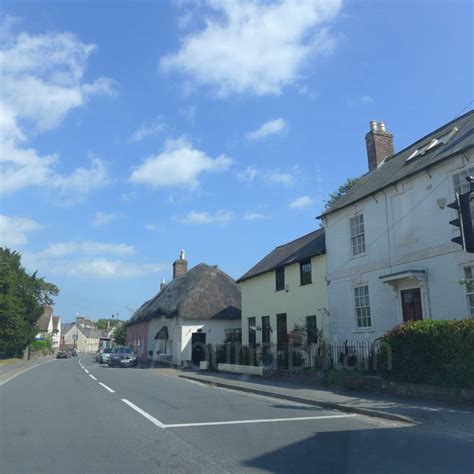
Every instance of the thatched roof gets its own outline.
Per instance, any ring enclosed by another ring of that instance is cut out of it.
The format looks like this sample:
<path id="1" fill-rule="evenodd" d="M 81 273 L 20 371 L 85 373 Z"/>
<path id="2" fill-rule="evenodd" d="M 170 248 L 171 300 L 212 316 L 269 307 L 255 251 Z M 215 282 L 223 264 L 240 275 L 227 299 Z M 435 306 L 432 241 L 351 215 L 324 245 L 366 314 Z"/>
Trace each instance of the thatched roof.
<path id="1" fill-rule="evenodd" d="M 52 315 L 52 308 L 49 306 L 44 306 L 42 315 L 40 317 L 37 322 L 37 326 L 39 331 L 42 332 L 48 331 L 49 322 L 50 322 Z"/>
<path id="2" fill-rule="evenodd" d="M 207 320 L 214 319 L 241 319 L 241 295 L 239 287 L 232 278 L 215 266 L 211 266 L 201 263 L 173 280 L 153 298 L 143 304 L 133 315 L 128 324 L 134 324 L 154 318 L 164 316 L 168 318 L 177 317 L 196 320 L 201 319 Z"/>

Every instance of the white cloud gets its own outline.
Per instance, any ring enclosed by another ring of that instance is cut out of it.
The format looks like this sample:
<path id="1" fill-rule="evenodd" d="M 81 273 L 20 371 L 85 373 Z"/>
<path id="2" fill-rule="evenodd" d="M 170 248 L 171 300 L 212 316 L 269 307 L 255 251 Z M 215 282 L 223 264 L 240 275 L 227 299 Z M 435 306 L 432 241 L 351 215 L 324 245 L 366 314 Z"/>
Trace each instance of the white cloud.
<path id="1" fill-rule="evenodd" d="M 249 212 L 244 215 L 244 220 L 254 221 L 257 220 L 263 220 L 267 218 L 264 214 L 256 212 Z"/>
<path id="2" fill-rule="evenodd" d="M 160 116 L 150 124 L 146 125 L 146 124 L 141 127 L 134 132 L 130 138 L 129 142 L 138 142 L 143 140 L 151 136 L 156 135 L 166 130 L 166 124 L 162 116 Z"/>
<path id="3" fill-rule="evenodd" d="M 288 186 L 291 186 L 295 184 L 296 178 L 293 173 L 287 172 L 283 172 L 277 169 L 271 170 L 262 170 L 257 168 L 253 166 L 249 166 L 236 174 L 239 180 L 245 183 L 253 182 L 257 178 L 261 179 L 264 183 L 269 184 L 280 184 Z"/>
<path id="4" fill-rule="evenodd" d="M 113 243 L 91 241 L 77 242 L 71 241 L 73 242 L 58 242 L 50 244 L 47 248 L 37 254 L 43 257 L 57 258 L 69 255 L 100 255 L 107 254 L 124 256 L 129 255 L 133 255 L 135 252 L 134 246 L 122 243 L 117 244 Z"/>
<path id="5" fill-rule="evenodd" d="M 292 186 L 295 182 L 295 178 L 292 174 L 288 173 L 281 172 L 277 170 L 264 174 L 264 178 L 266 182 L 271 183 L 282 184 L 288 186 Z"/>
<path id="6" fill-rule="evenodd" d="M 95 216 L 93 222 L 93 226 L 97 227 L 105 225 L 109 223 L 118 218 L 118 215 L 114 213 L 107 213 L 99 211 L 95 213 Z"/>
<path id="7" fill-rule="evenodd" d="M 213 86 L 220 97 L 235 93 L 250 92 L 259 95 L 280 94 L 284 87 L 297 81 L 312 57 L 328 53 L 334 48 L 335 38 L 323 24 L 335 18 L 341 8 L 341 0 L 281 0 L 272 3 L 255 0 L 240 0 L 228 1 L 208 0 L 207 4 L 211 8 L 213 16 L 206 12 L 203 29 L 188 34 L 182 38 L 181 47 L 177 53 L 163 57 L 160 64 L 164 71 L 176 70 L 184 73 L 199 83 Z"/>
<path id="8" fill-rule="evenodd" d="M 374 102 L 374 99 L 370 96 L 366 95 L 361 98 L 361 103 L 366 105 L 370 104 Z"/>
<path id="9" fill-rule="evenodd" d="M 50 244 L 47 248 L 40 252 L 23 254 L 23 259 L 25 266 L 33 271 L 39 269 L 48 273 L 75 277 L 94 278 L 100 279 L 107 278 L 128 278 L 164 271 L 169 266 L 159 263 L 141 263 L 125 259 L 135 254 L 134 246 L 128 244 L 90 241 L 84 242 L 59 242 Z M 108 254 L 117 258 L 107 258 Z"/>
<path id="10" fill-rule="evenodd" d="M 238 173 L 238 177 L 240 181 L 247 182 L 252 182 L 260 173 L 260 171 L 256 168 L 252 166 L 248 166 L 246 169 Z"/>
<path id="11" fill-rule="evenodd" d="M 115 91 L 115 82 L 108 78 L 101 77 L 90 83 L 85 83 L 83 79 L 89 55 L 95 50 L 95 45 L 81 43 L 72 33 L 50 33 L 36 36 L 25 33 L 14 34 L 11 28 L 7 28 L 0 38 L 0 78 L 2 85 L 0 92 L 0 140 L 2 168 L 0 174 L 3 194 L 11 193 L 30 186 L 42 186 L 85 195 L 94 188 L 105 184 L 105 164 L 97 159 L 92 160 L 91 168 L 78 168 L 69 175 L 59 174 L 54 167 L 59 163 L 59 157 L 56 153 L 42 155 L 36 150 L 26 144 L 33 134 L 56 128 L 70 111 L 85 104 L 90 96 L 100 94 L 113 95 Z"/>
<path id="12" fill-rule="evenodd" d="M 216 158 L 212 158 L 208 156 L 203 152 L 194 148 L 185 138 L 180 138 L 176 140 L 167 140 L 163 152 L 158 155 L 150 156 L 139 166 L 133 171 L 130 177 L 130 181 L 136 184 L 146 184 L 155 187 L 187 187 L 194 190 L 199 184 L 199 177 L 201 173 L 206 172 L 218 173 L 226 171 L 231 165 L 232 161 L 228 156 L 221 155 Z"/>
<path id="13" fill-rule="evenodd" d="M 314 203 L 314 199 L 306 195 L 305 195 L 296 199 L 289 204 L 290 208 L 301 209 L 309 206 Z"/>
<path id="14" fill-rule="evenodd" d="M 260 126 L 257 130 L 247 133 L 247 139 L 254 141 L 256 140 L 260 140 L 268 136 L 278 134 L 284 131 L 287 126 L 287 122 L 282 118 L 277 118 L 279 119 L 274 119 L 266 122 Z"/>
<path id="15" fill-rule="evenodd" d="M 118 260 L 112 260 L 104 258 L 98 258 L 96 259 L 79 261 L 75 262 L 56 265 L 51 268 L 52 273 L 55 273 L 70 276 L 88 278 L 97 278 L 101 279 L 116 278 L 128 278 L 161 272 L 167 269 L 167 265 L 161 264 L 143 264 Z"/>
<path id="16" fill-rule="evenodd" d="M 204 212 L 192 211 L 181 221 L 188 224 L 226 224 L 235 219 L 235 215 L 232 211 L 224 210 L 219 210 L 214 213 Z"/>
<path id="17" fill-rule="evenodd" d="M 164 232 L 165 230 L 165 226 L 160 224 L 148 224 L 144 227 L 148 230 L 152 232 Z"/>
<path id="18" fill-rule="evenodd" d="M 13 217 L 0 214 L 0 246 L 15 248 L 25 245 L 28 241 L 28 234 L 41 229 L 43 227 L 37 222 L 29 218 Z"/>

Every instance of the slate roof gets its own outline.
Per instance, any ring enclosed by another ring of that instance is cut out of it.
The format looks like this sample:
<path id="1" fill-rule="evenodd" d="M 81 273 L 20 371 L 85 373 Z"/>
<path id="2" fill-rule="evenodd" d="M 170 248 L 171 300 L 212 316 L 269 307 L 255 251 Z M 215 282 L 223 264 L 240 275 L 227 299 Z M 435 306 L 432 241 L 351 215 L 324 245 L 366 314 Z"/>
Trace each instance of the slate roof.
<path id="1" fill-rule="evenodd" d="M 329 208 L 319 218 L 348 206 L 381 190 L 388 186 L 396 183 L 421 171 L 426 170 L 456 154 L 474 145 L 474 111 L 473 109 L 417 141 L 408 147 L 385 160 L 379 167 L 363 176 L 345 195 L 340 198 Z M 435 147 L 421 155 L 406 161 L 417 149 L 421 149 L 427 145 L 434 139 L 443 136 L 455 127 L 458 129 L 447 143 Z"/>
<path id="2" fill-rule="evenodd" d="M 95 328 L 91 328 L 85 327 L 79 325 L 79 327 L 82 332 L 85 336 L 87 338 L 97 339 L 103 336 L 103 331 Z"/>
<path id="3" fill-rule="evenodd" d="M 40 332 L 41 331 L 47 331 L 52 314 L 52 308 L 49 306 L 45 306 L 43 310 L 43 314 L 40 317 L 37 322 L 37 326 Z"/>
<path id="4" fill-rule="evenodd" d="M 73 323 L 69 323 L 61 324 L 61 335 L 65 336 L 70 329 L 76 326 L 75 325 L 74 321 Z"/>
<path id="5" fill-rule="evenodd" d="M 127 325 L 134 324 L 154 318 L 164 316 L 168 318 L 179 317 L 186 319 L 201 319 L 205 320 L 216 319 L 241 319 L 241 299 L 240 288 L 232 278 L 215 266 L 210 266 L 200 263 L 183 274 L 175 278 L 161 291 L 151 299 L 143 304 L 132 316 Z"/>
<path id="6" fill-rule="evenodd" d="M 239 283 L 248 279 L 274 270 L 278 268 L 299 262 L 305 259 L 313 257 L 322 254 L 326 253 L 325 238 L 325 232 L 323 228 L 319 229 L 286 244 L 277 247 L 260 261 L 246 273 L 236 281 Z"/>

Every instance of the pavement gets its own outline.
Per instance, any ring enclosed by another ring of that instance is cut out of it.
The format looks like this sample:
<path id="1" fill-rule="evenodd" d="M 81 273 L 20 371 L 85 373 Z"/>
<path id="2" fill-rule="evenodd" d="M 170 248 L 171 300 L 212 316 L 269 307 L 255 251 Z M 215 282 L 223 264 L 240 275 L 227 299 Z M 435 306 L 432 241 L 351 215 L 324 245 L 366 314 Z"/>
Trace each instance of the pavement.
<path id="1" fill-rule="evenodd" d="M 7 361 L 3 361 L 4 363 L 0 364 L 0 386 L 11 378 L 38 365 L 48 362 L 54 359 L 54 356 L 46 356 L 33 359 L 29 360 L 17 359 L 11 359 Z"/>
<path id="2" fill-rule="evenodd" d="M 471 440 L 418 429 L 417 425 L 325 408 L 320 406 L 222 388 L 181 378 L 169 369 L 132 369 L 110 368 L 96 363 L 92 354 L 76 358 L 55 360 L 35 367 L 12 378 L 0 387 L 0 473 L 145 473 L 168 472 L 191 473 L 260 472 L 289 473 L 472 473 L 474 469 L 474 444 Z"/>
<path id="3" fill-rule="evenodd" d="M 196 372 L 188 372 L 176 371 L 175 375 L 187 379 L 220 387 L 288 400 L 340 411 L 365 415 L 378 418 L 415 424 L 421 429 L 439 432 L 474 442 L 474 406 L 414 399 L 409 397 L 381 395 L 364 392 L 357 392 L 334 388 L 329 388 L 280 380 L 262 378 L 257 376 L 220 373 Z"/>

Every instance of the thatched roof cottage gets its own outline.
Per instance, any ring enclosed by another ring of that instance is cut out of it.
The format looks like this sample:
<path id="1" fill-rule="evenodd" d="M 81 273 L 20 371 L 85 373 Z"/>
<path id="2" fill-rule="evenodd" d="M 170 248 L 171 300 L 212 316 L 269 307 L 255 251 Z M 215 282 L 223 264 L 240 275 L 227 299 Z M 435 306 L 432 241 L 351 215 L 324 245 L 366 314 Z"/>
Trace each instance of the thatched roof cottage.
<path id="1" fill-rule="evenodd" d="M 197 364 L 204 356 L 203 347 L 207 344 L 221 344 L 227 339 L 240 338 L 241 316 L 241 301 L 240 288 L 231 277 L 217 267 L 201 263 L 187 271 L 188 263 L 182 250 L 180 256 L 173 264 L 173 280 L 167 285 L 162 281 L 159 292 L 151 299 L 146 302 L 135 312 L 127 323 L 127 334 L 128 342 L 143 359 L 165 361 L 177 366 L 187 365 L 193 362 Z"/>

